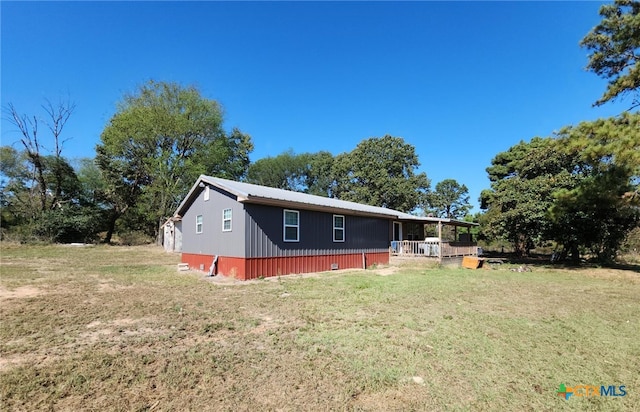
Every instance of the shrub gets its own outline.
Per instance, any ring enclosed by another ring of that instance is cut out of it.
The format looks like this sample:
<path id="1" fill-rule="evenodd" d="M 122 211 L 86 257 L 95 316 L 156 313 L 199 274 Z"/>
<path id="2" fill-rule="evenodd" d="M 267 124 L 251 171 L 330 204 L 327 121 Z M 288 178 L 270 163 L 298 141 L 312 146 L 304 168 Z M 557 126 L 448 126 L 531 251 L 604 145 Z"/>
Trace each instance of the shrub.
<path id="1" fill-rule="evenodd" d="M 81 208 L 73 207 L 61 208 L 47 211 L 43 213 L 38 220 L 34 222 L 32 229 L 32 233 L 40 239 L 45 241 L 65 243 L 80 242 L 91 242 L 96 240 L 99 229 L 99 216 L 96 211 L 86 208 Z"/>
<path id="2" fill-rule="evenodd" d="M 140 231 L 130 231 L 128 232 L 123 233 L 119 234 L 120 244 L 130 246 L 145 245 L 152 243 L 155 240 L 144 232 Z"/>

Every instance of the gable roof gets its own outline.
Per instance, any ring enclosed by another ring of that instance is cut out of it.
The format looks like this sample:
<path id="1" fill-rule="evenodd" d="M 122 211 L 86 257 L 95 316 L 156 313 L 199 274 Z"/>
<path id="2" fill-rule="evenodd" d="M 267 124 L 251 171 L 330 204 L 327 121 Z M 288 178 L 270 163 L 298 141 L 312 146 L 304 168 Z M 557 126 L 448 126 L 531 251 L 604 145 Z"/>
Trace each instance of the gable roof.
<path id="1" fill-rule="evenodd" d="M 176 210 L 174 217 L 182 216 L 188 207 L 204 185 L 208 184 L 235 196 L 238 202 L 268 205 L 280 207 L 364 216 L 379 217 L 397 220 L 431 223 L 441 222 L 461 226 L 478 226 L 474 223 L 431 217 L 424 217 L 416 216 L 396 210 L 325 197 L 280 189 L 208 176 L 201 175 Z"/>

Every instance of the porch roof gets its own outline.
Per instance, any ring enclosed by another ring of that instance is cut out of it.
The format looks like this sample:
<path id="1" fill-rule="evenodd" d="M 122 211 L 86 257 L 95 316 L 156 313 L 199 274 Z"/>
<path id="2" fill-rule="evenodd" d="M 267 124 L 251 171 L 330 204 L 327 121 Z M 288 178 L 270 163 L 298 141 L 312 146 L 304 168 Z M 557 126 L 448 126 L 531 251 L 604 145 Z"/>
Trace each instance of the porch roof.
<path id="1" fill-rule="evenodd" d="M 399 221 L 406 222 L 413 222 L 427 224 L 436 224 L 441 223 L 447 225 L 462 227 L 472 227 L 479 226 L 478 223 L 462 221 L 460 220 L 444 218 L 440 218 L 424 216 L 417 216 L 405 213 L 401 213 L 401 214 L 398 218 Z"/>

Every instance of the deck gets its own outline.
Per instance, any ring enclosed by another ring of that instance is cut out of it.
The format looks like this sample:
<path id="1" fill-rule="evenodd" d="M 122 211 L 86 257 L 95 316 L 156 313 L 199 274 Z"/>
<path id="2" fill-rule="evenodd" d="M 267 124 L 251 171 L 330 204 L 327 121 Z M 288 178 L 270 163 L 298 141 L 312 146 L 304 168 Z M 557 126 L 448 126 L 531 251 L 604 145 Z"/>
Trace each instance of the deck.
<path id="1" fill-rule="evenodd" d="M 468 256 L 477 256 L 478 250 L 477 243 L 473 242 L 445 241 L 428 241 L 422 240 L 414 241 L 405 240 L 401 241 L 391 241 L 390 254 L 392 256 L 421 257 L 426 257 L 440 260 L 448 258 Z"/>

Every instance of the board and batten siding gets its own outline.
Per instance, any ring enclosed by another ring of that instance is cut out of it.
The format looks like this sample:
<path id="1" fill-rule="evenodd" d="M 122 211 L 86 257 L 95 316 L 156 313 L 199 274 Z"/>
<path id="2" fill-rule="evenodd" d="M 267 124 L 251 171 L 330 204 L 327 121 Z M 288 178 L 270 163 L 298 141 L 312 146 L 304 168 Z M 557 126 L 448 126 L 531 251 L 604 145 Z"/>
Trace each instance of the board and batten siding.
<path id="1" fill-rule="evenodd" d="M 245 204 L 245 218 L 246 258 L 307 256 L 315 256 L 345 254 L 388 252 L 389 242 L 389 220 L 370 217 L 354 216 L 346 214 L 341 214 L 345 219 L 345 242 L 333 242 L 333 213 L 321 212 L 288 208 L 299 212 L 299 242 L 284 242 L 283 237 L 283 212 L 286 208 L 253 204 Z"/>
<path id="2" fill-rule="evenodd" d="M 214 187 L 209 187 L 209 200 L 205 202 L 204 197 L 205 189 L 202 189 L 182 217 L 182 253 L 216 256 L 245 257 L 244 239 L 245 223 L 243 205 L 237 202 L 235 196 Z M 222 214 L 224 209 L 232 209 L 232 231 L 222 231 Z M 199 214 L 203 216 L 203 226 L 202 233 L 196 233 L 196 218 Z"/>

